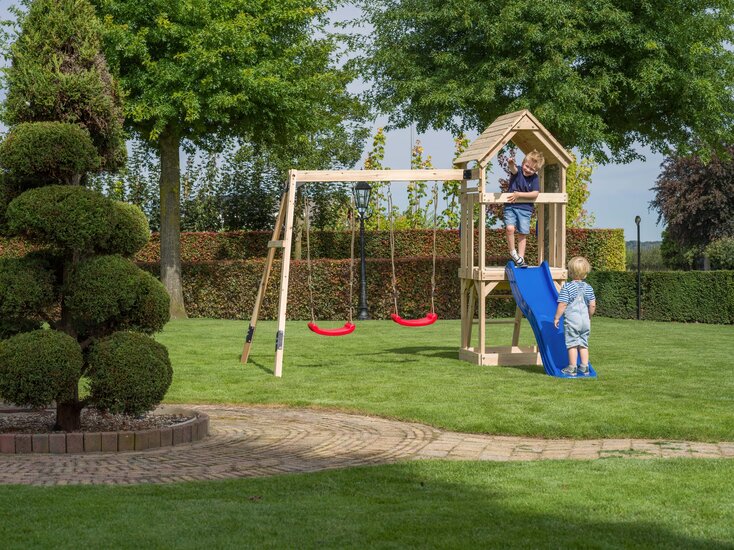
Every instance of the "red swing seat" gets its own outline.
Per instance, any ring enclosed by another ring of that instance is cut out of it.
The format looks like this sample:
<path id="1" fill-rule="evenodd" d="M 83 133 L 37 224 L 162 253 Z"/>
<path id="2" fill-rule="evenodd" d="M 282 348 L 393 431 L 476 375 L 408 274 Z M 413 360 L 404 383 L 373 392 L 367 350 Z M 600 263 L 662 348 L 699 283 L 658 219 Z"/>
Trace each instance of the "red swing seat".
<path id="1" fill-rule="evenodd" d="M 425 317 L 417 319 L 405 319 L 394 313 L 391 316 L 392 320 L 397 323 L 403 326 L 414 327 L 428 326 L 436 322 L 438 315 L 432 312 L 427 313 Z"/>
<path id="2" fill-rule="evenodd" d="M 349 322 L 346 322 L 343 327 L 336 328 L 332 329 L 325 329 L 319 328 L 315 322 L 309 322 L 308 327 L 311 331 L 317 334 L 324 336 L 342 336 L 347 335 L 351 333 L 356 329 L 355 325 Z"/>

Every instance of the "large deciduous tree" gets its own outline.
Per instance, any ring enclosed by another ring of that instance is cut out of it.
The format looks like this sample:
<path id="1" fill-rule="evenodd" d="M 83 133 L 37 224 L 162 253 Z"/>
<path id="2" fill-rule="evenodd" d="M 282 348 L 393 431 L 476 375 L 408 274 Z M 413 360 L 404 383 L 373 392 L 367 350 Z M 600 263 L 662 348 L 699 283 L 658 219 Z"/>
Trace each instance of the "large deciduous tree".
<path id="1" fill-rule="evenodd" d="M 634 148 L 639 143 L 665 154 L 718 148 L 720 143 L 731 143 L 734 117 L 734 52 L 727 48 L 733 39 L 734 3 L 730 1 L 671 0 L 666 2 L 593 0 L 364 0 L 361 4 L 373 29 L 362 39 L 366 54 L 360 63 L 365 76 L 374 82 L 370 95 L 378 109 L 390 114 L 390 124 L 403 127 L 416 122 L 420 132 L 429 127 L 482 130 L 500 115 L 528 107 L 566 147 L 578 147 L 583 156 L 593 156 L 597 162 L 628 161 L 638 156 Z"/>
<path id="2" fill-rule="evenodd" d="M 655 196 L 650 205 L 658 214 L 658 222 L 664 222 L 666 226 L 665 239 L 679 248 L 701 250 L 713 241 L 726 237 L 734 237 L 734 147 L 729 147 L 725 160 L 715 155 L 707 162 L 693 156 L 667 158 L 662 166 L 662 170 L 653 189 Z"/>
<path id="3" fill-rule="evenodd" d="M 171 314 L 176 317 L 185 316 L 180 273 L 180 180 L 179 151 L 183 139 L 198 144 L 231 136 L 243 137 L 252 143 L 280 146 L 318 139 L 325 129 L 334 128 L 354 112 L 358 102 L 345 90 L 351 78 L 349 71 L 336 68 L 334 64 L 335 42 L 322 32 L 325 13 L 333 6 L 333 0 L 282 0 L 263 2 L 244 0 L 146 0 L 93 0 L 105 23 L 108 58 L 126 94 L 125 111 L 128 126 L 157 146 L 161 160 L 160 194 L 161 230 L 161 278 L 171 296 Z"/>

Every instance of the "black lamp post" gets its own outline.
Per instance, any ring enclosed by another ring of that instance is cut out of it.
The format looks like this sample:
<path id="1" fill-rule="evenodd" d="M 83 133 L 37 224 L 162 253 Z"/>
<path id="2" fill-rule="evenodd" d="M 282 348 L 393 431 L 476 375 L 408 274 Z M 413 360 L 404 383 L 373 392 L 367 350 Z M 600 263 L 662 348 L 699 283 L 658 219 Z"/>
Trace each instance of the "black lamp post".
<path id="1" fill-rule="evenodd" d="M 635 221 L 637 228 L 637 319 L 640 320 L 641 318 L 641 253 L 640 232 L 640 228 L 641 218 L 639 215 L 635 217 Z"/>
<path id="2" fill-rule="evenodd" d="M 371 191 L 371 186 L 365 182 L 359 182 L 354 189 L 355 201 L 360 223 L 360 295 L 358 320 L 365 320 L 369 319 L 367 307 L 366 274 L 365 249 L 364 222 L 368 217 L 369 203 Z"/>

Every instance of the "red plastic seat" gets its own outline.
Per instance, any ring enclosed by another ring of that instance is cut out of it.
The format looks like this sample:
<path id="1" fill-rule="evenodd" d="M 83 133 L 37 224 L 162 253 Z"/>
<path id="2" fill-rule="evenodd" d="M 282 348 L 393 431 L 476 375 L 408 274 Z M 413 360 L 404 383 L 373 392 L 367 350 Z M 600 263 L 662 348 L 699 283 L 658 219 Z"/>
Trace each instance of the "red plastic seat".
<path id="1" fill-rule="evenodd" d="M 393 321 L 403 326 L 414 327 L 426 326 L 435 323 L 438 318 L 438 315 L 434 313 L 428 313 L 425 317 L 417 319 L 404 319 L 397 314 L 390 314 Z"/>
<path id="2" fill-rule="evenodd" d="M 309 322 L 308 326 L 311 331 L 317 334 L 325 336 L 340 336 L 347 335 L 353 332 L 356 328 L 354 324 L 346 322 L 343 327 L 331 329 L 325 329 L 319 328 L 315 322 Z"/>

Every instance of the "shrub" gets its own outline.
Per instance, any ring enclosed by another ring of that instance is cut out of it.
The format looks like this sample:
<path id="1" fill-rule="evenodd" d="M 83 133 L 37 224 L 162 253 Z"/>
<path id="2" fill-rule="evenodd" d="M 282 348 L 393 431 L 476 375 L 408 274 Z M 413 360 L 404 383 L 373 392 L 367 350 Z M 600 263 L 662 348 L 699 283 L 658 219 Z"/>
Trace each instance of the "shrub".
<path id="1" fill-rule="evenodd" d="M 94 7 L 85 0 L 36 0 L 28 3 L 28 11 L 22 19 L 21 33 L 10 48 L 10 61 L 4 75 L 7 94 L 4 107 L 4 122 L 9 125 L 40 121 L 60 121 L 80 125 L 88 130 L 107 170 L 113 170 L 123 165 L 126 156 L 121 98 L 116 80 L 111 75 L 101 51 L 102 43 L 102 23 L 96 15 Z"/>
<path id="2" fill-rule="evenodd" d="M 641 317 L 646 320 L 734 324 L 734 271 L 718 271 L 708 272 L 694 271 L 678 272 L 642 272 L 641 277 Z M 597 298 L 599 315 L 611 317 L 633 319 L 637 314 L 637 283 L 636 272 L 596 272 L 592 271 L 587 280 L 594 287 Z"/>
<path id="3" fill-rule="evenodd" d="M 90 399 L 98 408 L 115 413 L 139 415 L 154 408 L 163 398 L 172 380 L 172 369 L 166 348 L 149 337 L 142 334 L 131 332 L 118 332 L 108 337 L 100 340 L 92 345 L 88 355 L 89 369 L 87 374 L 90 382 Z"/>
<path id="4" fill-rule="evenodd" d="M 11 232 L 24 236 L 33 242 L 51 243 L 64 248 L 82 251 L 90 251 L 107 244 L 110 237 L 110 225 L 112 210 L 109 200 L 98 193 L 78 186 L 65 186 L 53 185 L 26 191 L 10 203 L 7 210 L 8 224 Z"/>
<path id="5" fill-rule="evenodd" d="M 195 262 L 221 260 L 243 260 L 267 256 L 267 245 L 272 233 L 263 231 L 181 233 L 181 256 L 183 262 Z M 625 246 L 622 229 L 568 229 L 567 242 L 568 257 L 584 254 L 596 269 L 609 270 L 623 270 L 625 265 Z M 311 258 L 343 259 L 350 257 L 351 231 L 311 231 Z M 395 230 L 395 255 L 400 258 L 432 256 L 433 230 Z M 486 232 L 486 247 L 488 262 L 503 266 L 507 259 L 505 231 L 498 229 L 491 229 Z M 370 259 L 390 257 L 389 231 L 367 231 L 365 235 L 365 254 Z M 438 230 L 436 237 L 437 257 L 459 256 L 460 251 L 459 231 L 455 230 Z M 135 259 L 140 262 L 159 262 L 159 235 L 153 234 L 149 244 L 136 255 Z M 537 259 L 537 241 L 532 233 L 528 240 L 526 256 L 531 263 Z M 302 258 L 306 254 L 305 235 L 301 238 Z M 475 248 L 479 242 L 475 237 Z"/>
<path id="6" fill-rule="evenodd" d="M 705 251 L 706 255 L 708 256 L 713 269 L 719 269 L 734 270 L 734 237 L 727 237 L 715 241 L 708 246 Z"/>
<path id="7" fill-rule="evenodd" d="M 33 258 L 1 258 L 0 263 L 0 317 L 4 321 L 21 319 L 33 316 L 53 302 L 55 295 L 53 286 L 54 280 L 53 274 L 46 270 L 42 262 Z"/>
<path id="8" fill-rule="evenodd" d="M 56 183 L 72 183 L 86 172 L 98 170 L 100 165 L 100 159 L 87 131 L 76 124 L 57 122 L 35 122 L 19 124 L 11 129 L 4 141 L 0 144 L 0 163 L 9 173 L 13 180 L 19 182 L 23 188 L 34 187 Z"/>
<path id="9" fill-rule="evenodd" d="M 75 339 L 61 332 L 49 330 L 36 330 L 14 336 L 0 343 L 0 396 L 14 404 L 36 407 L 46 406 L 55 400 L 62 401 L 73 398 L 81 372 L 83 361 L 81 349 Z"/>
<path id="10" fill-rule="evenodd" d="M 99 252 L 110 254 L 120 254 L 124 256 L 132 256 L 146 245 L 150 237 L 150 232 L 147 219 L 141 209 L 134 205 L 118 201 L 112 201 L 110 236 L 108 242 L 99 248 Z"/>
<path id="11" fill-rule="evenodd" d="M 150 334 L 161 330 L 170 318 L 170 298 L 165 288 L 157 278 L 140 269 L 137 281 L 136 301 L 132 310 L 128 313 L 128 317 L 121 327 Z"/>
<path id="12" fill-rule="evenodd" d="M 24 319 L 14 319 L 2 318 L 0 321 L 0 340 L 8 338 L 21 333 L 37 330 L 42 328 L 42 323 L 40 320 Z"/>
<path id="13" fill-rule="evenodd" d="M 122 328 L 138 328 L 149 333 L 160 330 L 168 319 L 168 297 L 162 284 L 128 260 L 119 256 L 113 255 L 95 257 L 81 262 L 65 290 L 64 304 L 69 310 L 76 330 L 85 335 L 91 334 L 101 335 L 95 328 L 109 332 L 111 327 Z"/>

